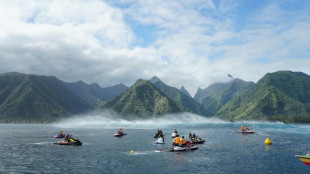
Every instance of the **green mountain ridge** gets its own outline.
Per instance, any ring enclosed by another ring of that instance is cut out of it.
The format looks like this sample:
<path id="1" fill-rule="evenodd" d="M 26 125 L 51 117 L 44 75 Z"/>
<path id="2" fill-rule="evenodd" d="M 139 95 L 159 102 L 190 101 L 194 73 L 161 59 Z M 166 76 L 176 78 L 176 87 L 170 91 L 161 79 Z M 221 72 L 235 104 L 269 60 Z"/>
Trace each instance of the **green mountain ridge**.
<path id="1" fill-rule="evenodd" d="M 247 82 L 237 78 L 232 80 L 227 83 L 223 83 L 219 86 L 222 86 L 216 90 L 214 89 L 209 90 L 209 88 L 206 88 L 206 91 L 212 91 L 212 93 L 207 97 L 202 100 L 201 104 L 213 115 L 224 105 L 228 102 L 237 97 L 238 97 L 244 93 L 255 84 L 252 82 Z M 211 88 L 214 88 L 214 85 L 211 85 Z"/>
<path id="2" fill-rule="evenodd" d="M 268 73 L 261 79 L 257 83 L 257 84 L 250 89 L 244 94 L 237 98 L 229 102 L 220 109 L 215 115 L 223 119 L 236 120 L 243 119 L 247 120 L 251 119 L 256 120 L 277 120 L 285 122 L 310 122 L 310 76 L 300 72 L 283 71 L 279 71 L 274 73 Z"/>
<path id="3" fill-rule="evenodd" d="M 55 77 L 49 76 L 28 75 L 19 73 L 7 73 L 0 75 L 0 122 L 48 122 L 56 120 L 63 117 L 88 111 L 92 109 L 92 107 L 75 95 L 64 86 L 62 82 Z"/>
<path id="4" fill-rule="evenodd" d="M 216 84 L 211 84 L 211 85 L 204 89 L 198 88 L 198 89 L 195 95 L 194 96 L 194 100 L 195 100 L 200 103 L 202 103 L 203 100 L 208 97 L 219 92 L 227 87 L 228 84 L 226 83 L 214 83 Z"/>
<path id="5" fill-rule="evenodd" d="M 118 96 L 110 102 L 106 103 L 104 107 L 112 110 L 122 115 L 126 118 L 130 118 L 130 116 L 136 116 L 140 118 L 158 117 L 165 114 L 181 112 L 188 111 L 180 105 L 169 98 L 154 86 L 153 84 L 146 80 L 139 80 L 124 93 Z"/>
<path id="6" fill-rule="evenodd" d="M 124 92 L 128 89 L 128 87 L 122 84 L 115 85 L 111 87 L 101 88 L 98 84 L 94 83 L 93 83 L 89 85 L 82 81 L 78 81 L 78 82 L 69 83 L 65 82 L 64 83 L 65 86 L 71 91 L 95 108 L 99 108 L 101 107 L 107 102 L 111 100 L 118 95 Z"/>
<path id="7" fill-rule="evenodd" d="M 152 78 L 151 77 L 150 82 L 153 84 L 163 93 L 168 97 L 174 101 L 180 104 L 184 107 L 188 109 L 190 112 L 204 116 L 209 116 L 211 115 L 202 105 L 197 102 L 191 97 L 183 93 L 176 88 L 168 86 L 157 77 L 156 76 Z"/>

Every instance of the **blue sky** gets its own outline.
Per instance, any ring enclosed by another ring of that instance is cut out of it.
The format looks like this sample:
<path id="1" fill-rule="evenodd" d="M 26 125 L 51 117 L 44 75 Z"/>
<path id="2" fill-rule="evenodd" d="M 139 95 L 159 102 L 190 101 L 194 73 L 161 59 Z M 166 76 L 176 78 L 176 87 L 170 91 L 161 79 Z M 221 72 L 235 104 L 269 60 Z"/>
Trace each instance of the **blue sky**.
<path id="1" fill-rule="evenodd" d="M 139 78 L 148 79 L 156 75 L 169 85 L 179 88 L 183 85 L 193 96 L 199 87 L 204 88 L 215 82 L 224 82 L 228 80 L 227 73 L 231 74 L 235 77 L 248 81 L 257 81 L 267 73 L 282 70 L 301 71 L 310 75 L 310 1 L 278 0 L 274 1 L 262 0 L 223 0 L 219 1 L 205 0 L 111 0 L 93 0 L 89 1 L 75 0 L 62 1 L 58 0 L 31 0 L 23 1 L 5 0 L 0 2 L 0 21 L 2 25 L 0 29 L 0 73 L 15 71 L 19 72 L 55 76 L 65 81 L 75 81 L 82 80 L 88 83 L 96 82 L 103 86 L 109 86 L 119 83 L 123 83 L 130 86 Z"/>

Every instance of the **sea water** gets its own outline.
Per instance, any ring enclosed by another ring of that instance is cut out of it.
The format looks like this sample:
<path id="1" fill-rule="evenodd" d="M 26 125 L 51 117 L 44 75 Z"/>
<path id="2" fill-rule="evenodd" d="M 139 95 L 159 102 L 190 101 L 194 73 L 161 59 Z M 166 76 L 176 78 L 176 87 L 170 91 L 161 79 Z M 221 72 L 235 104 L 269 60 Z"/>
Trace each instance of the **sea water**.
<path id="1" fill-rule="evenodd" d="M 310 169 L 294 155 L 310 153 L 310 125 L 304 124 L 291 124 L 259 122 L 242 122 L 232 123 L 213 119 L 201 121 L 199 117 L 195 122 L 186 121 L 182 122 L 175 122 L 161 119 L 148 121 L 117 121 L 94 119 L 88 122 L 81 118 L 64 121 L 57 124 L 0 124 L 0 173 L 119 173 L 157 173 L 161 174 L 170 173 L 270 173 L 310 173 Z M 187 139 L 189 132 L 194 133 L 207 141 L 203 144 L 199 144 L 198 150 L 181 152 L 155 152 L 154 149 L 170 148 L 173 140 L 170 136 L 175 128 L 179 134 Z M 83 142 L 83 146 L 69 146 L 53 145 L 57 140 L 53 137 L 61 130 L 65 133 L 69 133 Z M 152 136 L 161 128 L 165 136 L 166 145 L 155 144 L 156 139 Z M 243 134 L 237 133 L 243 124 L 256 132 L 253 134 Z M 115 132 L 122 127 L 127 135 L 120 138 L 114 136 Z M 273 143 L 269 146 L 265 146 L 264 141 L 268 136 Z M 130 153 L 133 149 L 134 153 Z"/>

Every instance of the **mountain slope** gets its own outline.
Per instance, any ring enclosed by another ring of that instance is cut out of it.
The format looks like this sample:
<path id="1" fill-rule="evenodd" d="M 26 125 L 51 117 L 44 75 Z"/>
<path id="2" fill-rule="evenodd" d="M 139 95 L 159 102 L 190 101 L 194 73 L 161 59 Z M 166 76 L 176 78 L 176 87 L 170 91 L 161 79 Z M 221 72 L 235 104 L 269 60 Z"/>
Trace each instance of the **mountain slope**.
<path id="1" fill-rule="evenodd" d="M 194 100 L 194 99 L 179 91 L 177 88 L 171 87 L 162 82 L 159 78 L 155 76 L 151 79 L 150 80 L 151 83 L 155 85 L 158 89 L 171 99 L 176 102 L 180 103 L 182 106 L 186 108 L 190 111 L 197 114 L 205 116 L 209 116 L 210 114 L 203 106 Z"/>
<path id="2" fill-rule="evenodd" d="M 171 113 L 187 111 L 183 107 L 173 101 L 166 96 L 153 85 L 153 84 L 146 80 L 139 80 L 124 93 L 118 96 L 110 102 L 106 103 L 104 107 L 111 109 L 119 113 L 125 117 L 134 116 L 145 118 L 148 117 L 157 117 L 155 116 Z"/>
<path id="3" fill-rule="evenodd" d="M 188 96 L 192 98 L 189 92 L 182 86 L 180 90 L 179 91 Z"/>
<path id="4" fill-rule="evenodd" d="M 253 119 L 276 120 L 287 122 L 310 122 L 310 76 L 300 72 L 282 71 L 278 71 L 278 72 L 266 74 L 263 78 L 259 80 L 257 84 L 250 89 L 243 95 L 229 102 L 221 108 L 217 114 L 219 117 L 233 120 L 238 119 Z"/>
<path id="5" fill-rule="evenodd" d="M 247 82 L 240 79 L 236 78 L 227 83 L 223 84 L 221 84 L 221 88 L 216 92 L 214 89 L 212 94 L 211 95 L 206 97 L 201 103 L 209 112 L 213 115 L 224 105 L 231 100 L 239 96 L 244 93 L 255 84 L 252 82 Z M 211 89 L 212 88 L 217 85 L 211 85 Z M 206 88 L 206 92 L 207 90 L 212 91 L 209 88 Z"/>
<path id="6" fill-rule="evenodd" d="M 18 73 L 8 73 L 0 75 L 0 122 L 36 122 L 53 121 L 60 117 L 81 113 L 93 108 L 70 91 L 64 86 L 62 81 L 58 80 L 56 77 L 46 76 L 29 75 Z"/>
<path id="7" fill-rule="evenodd" d="M 102 106 L 107 102 L 111 100 L 118 95 L 122 93 L 128 89 L 128 87 L 122 84 L 115 85 L 111 87 L 103 88 L 101 88 L 98 84 L 94 83 L 90 85 L 80 81 L 71 83 L 64 82 L 65 86 L 71 91 L 80 97 L 85 101 L 95 108 L 98 108 Z"/>
<path id="8" fill-rule="evenodd" d="M 195 100 L 200 103 L 202 103 L 202 102 L 205 98 L 210 96 L 214 94 L 219 92 L 227 87 L 227 83 L 217 83 L 213 84 L 204 89 L 199 88 L 194 96 L 194 100 Z"/>

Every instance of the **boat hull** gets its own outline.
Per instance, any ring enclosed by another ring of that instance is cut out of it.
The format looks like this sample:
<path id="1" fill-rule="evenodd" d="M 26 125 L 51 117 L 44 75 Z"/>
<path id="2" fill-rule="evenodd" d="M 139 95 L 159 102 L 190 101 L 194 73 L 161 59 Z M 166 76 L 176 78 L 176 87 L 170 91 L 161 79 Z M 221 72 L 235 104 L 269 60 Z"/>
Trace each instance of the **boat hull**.
<path id="1" fill-rule="evenodd" d="M 310 167 L 310 155 L 294 155 L 297 157 L 306 165 L 309 167 Z"/>

